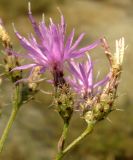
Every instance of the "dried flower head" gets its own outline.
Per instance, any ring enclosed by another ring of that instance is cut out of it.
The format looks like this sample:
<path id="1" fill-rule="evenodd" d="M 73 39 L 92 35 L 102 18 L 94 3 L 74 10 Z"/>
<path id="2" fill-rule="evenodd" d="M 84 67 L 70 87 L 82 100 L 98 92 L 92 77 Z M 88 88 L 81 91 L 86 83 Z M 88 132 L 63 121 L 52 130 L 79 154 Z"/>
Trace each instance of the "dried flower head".
<path id="1" fill-rule="evenodd" d="M 121 66 L 123 62 L 123 59 L 125 51 L 125 41 L 123 36 L 122 38 L 121 38 L 118 40 L 116 40 L 116 51 L 114 55 L 114 61 L 115 59 L 116 64 Z"/>
<path id="2" fill-rule="evenodd" d="M 116 50 L 114 54 L 111 53 L 110 48 L 105 38 L 104 38 L 101 40 L 103 44 L 104 50 L 105 48 L 105 53 L 110 63 L 111 68 L 114 69 L 112 68 L 116 69 L 114 68 L 120 69 L 122 65 L 125 52 L 125 40 L 123 36 L 122 38 L 121 38 L 118 40 L 116 40 Z"/>

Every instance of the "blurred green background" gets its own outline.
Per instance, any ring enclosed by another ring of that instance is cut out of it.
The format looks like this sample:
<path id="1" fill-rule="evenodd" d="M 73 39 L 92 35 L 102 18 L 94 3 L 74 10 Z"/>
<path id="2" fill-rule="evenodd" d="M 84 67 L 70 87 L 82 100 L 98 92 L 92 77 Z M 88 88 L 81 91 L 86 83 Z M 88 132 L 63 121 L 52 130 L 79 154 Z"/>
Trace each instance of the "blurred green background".
<path id="1" fill-rule="evenodd" d="M 76 37 L 82 32 L 86 32 L 86 36 L 81 44 L 81 46 L 92 42 L 103 35 L 107 38 L 113 51 L 115 47 L 115 40 L 121 38 L 119 37 L 124 36 L 128 47 L 126 51 L 124 62 L 124 68 L 119 89 L 119 96 L 116 104 L 118 108 L 125 110 L 122 112 L 117 111 L 112 113 L 109 117 L 113 123 L 110 123 L 106 120 L 98 124 L 92 135 L 88 136 L 82 143 L 72 150 L 69 154 L 65 156 L 64 160 L 133 160 L 133 99 L 132 85 L 133 81 L 133 54 L 132 56 L 133 44 L 133 0 L 31 0 L 33 14 L 37 20 L 41 19 L 41 14 L 45 12 L 46 22 L 51 16 L 55 21 L 59 21 L 59 14 L 56 7 L 60 7 L 64 15 L 67 22 L 67 30 L 69 34 L 73 26 L 76 28 Z M 36 96 L 36 100 L 23 106 L 19 112 L 19 113 L 12 129 L 1 157 L 0 158 L 2 160 L 52 160 L 56 153 L 56 145 L 61 133 L 62 123 L 58 114 L 49 107 L 52 102 L 51 96 L 40 93 Z M 0 16 L 3 20 L 8 31 L 11 36 L 16 50 L 21 51 L 22 49 L 14 35 L 11 23 L 14 22 L 16 27 L 23 35 L 27 36 L 27 34 L 33 30 L 27 16 L 27 0 L 0 0 Z M 7 79 L 2 84 L 0 90 L 0 107 L 2 110 L 2 114 L 0 120 L 0 134 L 1 134 L 9 116 L 11 109 L 12 86 Z M 75 114 L 72 120 L 69 132 L 68 143 L 80 134 L 85 126 L 85 122 L 78 118 L 78 114 Z M 102 50 L 96 49 L 91 52 L 92 57 L 98 59 L 97 69 L 105 73 L 108 71 L 105 61 L 106 61 Z M 42 87 L 46 92 L 50 90 L 49 86 L 45 83 Z"/>

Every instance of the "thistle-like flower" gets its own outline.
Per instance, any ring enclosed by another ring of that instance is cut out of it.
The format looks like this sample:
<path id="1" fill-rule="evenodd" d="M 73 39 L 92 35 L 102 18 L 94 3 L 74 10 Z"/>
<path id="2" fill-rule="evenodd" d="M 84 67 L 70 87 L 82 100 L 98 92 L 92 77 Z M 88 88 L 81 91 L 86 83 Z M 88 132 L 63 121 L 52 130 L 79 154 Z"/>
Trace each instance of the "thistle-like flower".
<path id="1" fill-rule="evenodd" d="M 73 41 L 75 32 L 74 28 L 68 38 L 66 38 L 66 24 L 64 18 L 64 17 L 61 12 L 61 20 L 60 24 L 57 24 L 53 23 L 52 19 L 50 17 L 50 23 L 48 27 L 47 27 L 43 18 L 39 25 L 37 24 L 32 15 L 31 11 L 30 2 L 29 5 L 29 18 L 31 22 L 35 32 L 39 40 L 37 43 L 37 41 L 33 35 L 29 35 L 29 39 L 27 39 L 20 35 L 14 26 L 14 29 L 15 33 L 24 49 L 26 49 L 27 53 L 26 58 L 32 59 L 33 63 L 28 64 L 18 67 L 17 67 L 13 70 L 22 70 L 30 68 L 35 68 L 33 67 L 39 66 L 42 68 L 41 72 L 43 73 L 46 69 L 50 69 L 52 72 L 54 76 L 55 81 L 61 81 L 56 77 L 63 76 L 63 70 L 64 62 L 73 58 L 77 58 L 79 57 L 87 51 L 88 51 L 96 47 L 100 43 L 100 39 L 90 45 L 87 46 L 79 49 L 78 48 L 80 42 L 84 36 L 83 32 L 73 44 Z M 16 53 L 12 51 L 15 55 L 21 56 L 22 55 Z"/>
<path id="2" fill-rule="evenodd" d="M 69 78 L 68 80 L 70 84 L 75 90 L 76 91 L 81 94 L 84 98 L 93 97 L 96 93 L 100 92 L 98 90 L 98 88 L 102 86 L 108 81 L 109 77 L 108 75 L 102 80 L 98 82 L 94 83 L 93 76 L 93 64 L 89 55 L 87 55 L 87 61 L 82 63 L 75 63 L 74 61 L 70 62 L 69 63 L 69 69 L 72 74 L 72 78 Z"/>

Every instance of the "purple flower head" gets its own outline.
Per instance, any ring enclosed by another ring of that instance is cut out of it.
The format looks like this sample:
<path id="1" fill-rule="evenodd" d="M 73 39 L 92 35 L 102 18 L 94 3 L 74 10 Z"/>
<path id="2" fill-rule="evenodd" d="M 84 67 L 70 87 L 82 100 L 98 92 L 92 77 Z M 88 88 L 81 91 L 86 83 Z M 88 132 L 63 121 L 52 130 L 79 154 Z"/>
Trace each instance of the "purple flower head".
<path id="1" fill-rule="evenodd" d="M 66 24 L 64 18 L 64 17 L 61 12 L 61 19 L 60 24 L 55 24 L 50 17 L 50 21 L 49 26 L 46 26 L 44 19 L 38 24 L 37 24 L 32 15 L 30 7 L 30 3 L 29 6 L 29 18 L 36 34 L 38 38 L 38 42 L 32 34 L 30 35 L 28 39 L 27 39 L 19 34 L 17 30 L 14 28 L 15 33 L 24 49 L 28 52 L 23 56 L 26 58 L 30 58 L 33 62 L 32 64 L 22 65 L 24 66 L 17 67 L 13 70 L 22 70 L 30 68 L 35 68 L 33 67 L 40 66 L 42 69 L 42 74 L 46 69 L 50 69 L 53 73 L 56 69 L 56 71 L 61 71 L 63 74 L 63 70 L 64 62 L 73 58 L 77 58 L 81 56 L 85 52 L 90 50 L 96 47 L 100 42 L 100 40 L 98 40 L 92 44 L 82 48 L 78 49 L 79 44 L 83 37 L 84 37 L 84 33 L 83 33 L 79 36 L 75 42 L 73 42 L 75 32 L 74 28 L 72 31 L 70 35 L 66 38 Z M 18 54 L 13 51 L 12 51 L 15 55 L 22 56 L 22 54 Z"/>
<path id="2" fill-rule="evenodd" d="M 104 85 L 109 79 L 109 76 L 108 75 L 102 80 L 96 83 L 94 83 L 93 78 L 93 64 L 90 57 L 89 56 L 88 54 L 87 57 L 87 61 L 82 63 L 76 63 L 73 61 L 69 62 L 69 69 L 72 74 L 72 78 L 70 78 L 69 76 L 68 81 L 73 89 L 80 94 L 82 94 L 85 98 L 90 96 L 94 96 L 94 90 L 99 88 L 99 87 Z M 98 92 L 98 90 L 95 91 L 96 92 Z"/>

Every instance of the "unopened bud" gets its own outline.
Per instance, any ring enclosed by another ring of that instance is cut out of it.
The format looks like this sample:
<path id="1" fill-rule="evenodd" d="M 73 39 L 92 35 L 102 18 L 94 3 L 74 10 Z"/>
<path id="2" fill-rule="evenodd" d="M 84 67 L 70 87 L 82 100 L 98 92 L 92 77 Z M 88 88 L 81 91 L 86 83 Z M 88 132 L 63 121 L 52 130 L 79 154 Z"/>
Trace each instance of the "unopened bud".
<path id="1" fill-rule="evenodd" d="M 90 123 L 94 122 L 95 123 L 93 112 L 94 111 L 90 111 L 86 112 L 86 114 L 84 116 L 85 121 L 89 124 Z"/>
<path id="2" fill-rule="evenodd" d="M 54 103 L 56 107 L 56 109 L 60 115 L 63 119 L 65 121 L 69 121 L 72 115 L 73 111 L 73 107 L 74 103 L 73 94 L 72 94 L 70 89 L 68 85 L 66 84 L 65 84 L 61 87 L 63 88 L 58 87 L 55 94 L 55 98 Z"/>

